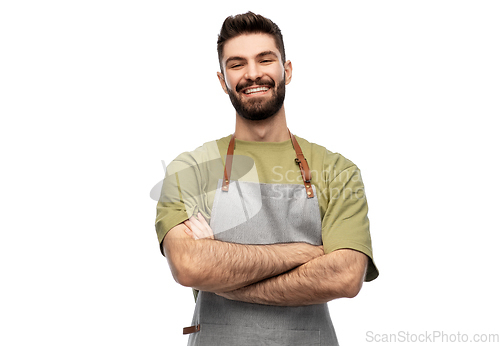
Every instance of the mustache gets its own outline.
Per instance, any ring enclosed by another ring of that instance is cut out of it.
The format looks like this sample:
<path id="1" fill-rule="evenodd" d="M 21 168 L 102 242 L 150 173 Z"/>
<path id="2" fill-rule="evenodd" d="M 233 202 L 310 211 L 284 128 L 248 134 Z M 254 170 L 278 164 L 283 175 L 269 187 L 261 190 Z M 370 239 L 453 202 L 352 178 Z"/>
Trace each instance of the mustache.
<path id="1" fill-rule="evenodd" d="M 266 80 L 257 79 L 254 81 L 249 81 L 238 84 L 235 89 L 236 89 L 236 92 L 240 92 L 242 89 L 256 85 L 259 86 L 270 86 L 272 89 L 275 85 L 275 83 L 272 79 Z"/>

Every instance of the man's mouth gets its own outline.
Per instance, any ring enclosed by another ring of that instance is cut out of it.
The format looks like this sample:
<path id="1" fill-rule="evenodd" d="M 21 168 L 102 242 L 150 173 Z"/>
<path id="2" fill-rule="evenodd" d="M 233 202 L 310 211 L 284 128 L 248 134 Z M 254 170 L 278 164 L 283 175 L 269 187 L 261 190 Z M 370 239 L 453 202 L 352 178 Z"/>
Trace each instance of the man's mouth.
<path id="1" fill-rule="evenodd" d="M 267 87 L 255 87 L 253 88 L 249 88 L 243 91 L 243 93 L 248 95 L 260 93 L 264 93 L 268 91 L 271 88 Z"/>

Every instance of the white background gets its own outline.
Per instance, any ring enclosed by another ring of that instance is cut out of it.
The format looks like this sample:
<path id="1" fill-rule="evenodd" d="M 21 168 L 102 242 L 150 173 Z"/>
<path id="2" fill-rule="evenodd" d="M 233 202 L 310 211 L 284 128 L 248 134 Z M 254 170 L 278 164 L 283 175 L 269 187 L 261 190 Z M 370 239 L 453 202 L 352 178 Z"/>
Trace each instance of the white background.
<path id="1" fill-rule="evenodd" d="M 194 302 L 190 289 L 176 285 L 158 248 L 154 226 L 156 202 L 149 197 L 150 189 L 163 178 L 162 160 L 169 162 L 180 153 L 233 132 L 235 112 L 217 80 L 216 36 L 225 17 L 250 10 L 268 16 L 282 28 L 287 56 L 294 68 L 285 103 L 290 131 L 350 158 L 361 168 L 368 198 L 375 259 L 381 274 L 377 280 L 366 284 L 357 298 L 330 302 L 332 318 L 342 345 L 368 345 L 367 332 L 376 334 L 406 332 L 414 334 L 437 331 L 450 334 L 499 333 L 498 241 L 499 147 L 497 118 L 500 114 L 500 4 L 496 1 L 412 1 L 254 2 L 80 1 L 20 1 L 3 1 L 0 6 L 1 217 L 0 266 L 0 345 L 184 345 L 188 338 L 181 335 L 181 328 L 190 325 Z"/>

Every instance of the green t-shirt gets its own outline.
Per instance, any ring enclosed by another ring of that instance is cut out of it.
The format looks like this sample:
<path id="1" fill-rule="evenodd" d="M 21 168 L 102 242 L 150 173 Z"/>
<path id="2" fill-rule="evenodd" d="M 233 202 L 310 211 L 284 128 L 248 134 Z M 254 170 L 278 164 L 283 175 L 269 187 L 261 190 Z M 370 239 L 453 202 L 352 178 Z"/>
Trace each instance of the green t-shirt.
<path id="1" fill-rule="evenodd" d="M 370 259 L 365 281 L 370 281 L 378 277 L 378 271 L 374 263 L 369 228 L 368 209 L 364 188 L 359 169 L 353 163 L 337 153 L 332 153 L 325 148 L 296 136 L 298 142 L 309 165 L 312 176 L 311 182 L 315 186 L 321 215 L 323 244 L 325 253 L 344 248 L 354 249 L 366 254 Z M 160 244 L 168 231 L 199 211 L 209 221 L 218 181 L 223 178 L 223 166 L 231 135 L 215 141 L 207 143 L 193 151 L 181 154 L 168 166 L 162 189 L 162 194 L 157 206 L 156 231 Z M 250 181 L 271 184 L 304 184 L 299 167 L 295 160 L 296 154 L 291 141 L 277 142 L 249 142 L 236 139 L 231 176 L 231 180 Z"/>

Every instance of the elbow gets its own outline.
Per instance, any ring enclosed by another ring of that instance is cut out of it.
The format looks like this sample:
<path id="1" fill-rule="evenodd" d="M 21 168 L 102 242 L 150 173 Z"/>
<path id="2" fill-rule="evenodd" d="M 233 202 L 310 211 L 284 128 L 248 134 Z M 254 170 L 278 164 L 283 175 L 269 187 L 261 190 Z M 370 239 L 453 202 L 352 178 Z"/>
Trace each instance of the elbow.
<path id="1" fill-rule="evenodd" d="M 187 287 L 194 287 L 196 284 L 196 272 L 192 269 L 196 267 L 196 265 L 194 265 L 190 255 L 180 251 L 174 251 L 175 247 L 167 243 L 163 242 L 163 251 L 167 260 L 174 280 L 181 285 Z"/>
<path id="2" fill-rule="evenodd" d="M 196 284 L 196 273 L 192 270 L 193 266 L 189 260 L 188 256 L 181 255 L 179 256 L 175 256 L 166 251 L 168 263 L 173 277 L 176 282 L 183 286 L 188 287 L 194 287 Z"/>
<path id="3" fill-rule="evenodd" d="M 356 275 L 351 275 L 349 279 L 346 282 L 344 286 L 344 297 L 349 298 L 353 298 L 357 296 L 361 289 L 363 284 L 364 278 L 364 276 Z"/>
<path id="4" fill-rule="evenodd" d="M 183 261 L 178 261 L 182 263 L 171 263 L 170 266 L 173 278 L 178 283 L 183 286 L 188 287 L 195 287 L 197 282 L 196 273 L 193 272 L 192 267 L 187 263 Z"/>
<path id="5" fill-rule="evenodd" d="M 355 266 L 351 267 L 351 270 L 346 273 L 345 298 L 352 298 L 356 297 L 359 293 L 361 289 L 366 276 L 367 268 L 368 264 L 365 256 L 364 259 L 361 263 L 363 265 Z"/>
<path id="6" fill-rule="evenodd" d="M 362 285 L 361 285 L 351 284 L 353 285 L 349 285 L 345 292 L 345 297 L 348 298 L 353 298 L 357 296 L 361 289 Z"/>
<path id="7" fill-rule="evenodd" d="M 191 276 L 183 271 L 173 274 L 174 280 L 181 285 L 187 287 L 194 287 L 195 285 L 195 280 L 193 280 L 192 276 Z"/>

